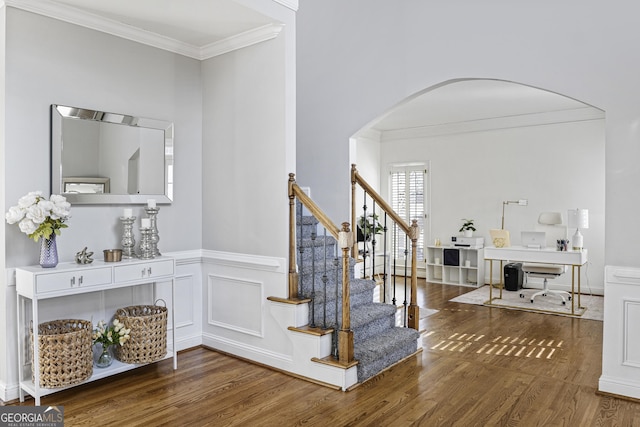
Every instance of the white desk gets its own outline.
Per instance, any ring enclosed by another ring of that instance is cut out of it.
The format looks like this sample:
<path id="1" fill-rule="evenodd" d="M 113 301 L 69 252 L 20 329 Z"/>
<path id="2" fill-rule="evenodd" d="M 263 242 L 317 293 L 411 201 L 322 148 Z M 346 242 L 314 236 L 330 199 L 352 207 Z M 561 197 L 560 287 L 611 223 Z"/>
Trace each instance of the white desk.
<path id="1" fill-rule="evenodd" d="M 536 263 L 566 265 L 572 267 L 571 292 L 571 315 L 579 316 L 583 313 L 576 313 L 575 301 L 574 297 L 575 293 L 576 272 L 577 274 L 577 286 L 578 308 L 582 309 L 580 302 L 580 276 L 581 267 L 587 262 L 588 258 L 587 250 L 577 251 L 558 251 L 552 248 L 542 249 L 533 249 L 521 246 L 498 248 L 492 247 L 485 247 L 484 253 L 485 257 L 485 261 L 489 261 L 490 281 L 490 299 L 485 303 L 491 306 L 493 299 L 493 261 L 507 261 L 512 262 L 517 261 L 529 263 Z M 499 298 L 502 298 L 503 283 L 501 270 L 500 275 Z"/>

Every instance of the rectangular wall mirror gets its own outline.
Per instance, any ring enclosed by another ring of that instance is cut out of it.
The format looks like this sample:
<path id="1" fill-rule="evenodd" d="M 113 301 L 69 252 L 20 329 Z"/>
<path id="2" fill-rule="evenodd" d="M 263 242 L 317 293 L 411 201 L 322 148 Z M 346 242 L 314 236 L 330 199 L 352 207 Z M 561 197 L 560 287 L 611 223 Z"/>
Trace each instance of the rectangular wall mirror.
<path id="1" fill-rule="evenodd" d="M 174 136 L 173 123 L 152 119 L 53 104 L 51 110 L 51 194 L 63 194 L 71 204 L 144 204 L 149 199 L 155 199 L 157 203 L 170 203 L 173 199 L 173 160 Z"/>

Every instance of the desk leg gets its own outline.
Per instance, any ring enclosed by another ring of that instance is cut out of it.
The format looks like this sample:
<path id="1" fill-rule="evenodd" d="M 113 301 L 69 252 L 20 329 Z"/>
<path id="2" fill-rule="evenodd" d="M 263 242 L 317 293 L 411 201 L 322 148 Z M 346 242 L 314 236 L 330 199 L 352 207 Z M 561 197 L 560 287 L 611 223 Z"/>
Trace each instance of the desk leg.
<path id="1" fill-rule="evenodd" d="M 574 315 L 575 313 L 575 304 L 574 306 L 575 298 L 574 288 L 575 278 L 575 270 L 576 266 L 572 264 L 572 274 L 571 293 L 571 314 Z"/>
<path id="2" fill-rule="evenodd" d="M 492 299 L 493 279 L 492 281 L 493 277 L 493 261 L 491 258 L 489 261 L 489 266 L 490 278 L 489 282 L 490 288 L 490 296 L 489 301 L 490 305 L 492 303 Z"/>
<path id="3" fill-rule="evenodd" d="M 504 280 L 503 274 L 504 276 L 503 260 L 500 261 L 499 281 L 499 299 L 502 299 L 503 295 L 502 294 L 504 286 L 503 280 Z"/>
<path id="4" fill-rule="evenodd" d="M 581 266 L 578 266 L 578 309 L 582 309 L 581 300 Z"/>

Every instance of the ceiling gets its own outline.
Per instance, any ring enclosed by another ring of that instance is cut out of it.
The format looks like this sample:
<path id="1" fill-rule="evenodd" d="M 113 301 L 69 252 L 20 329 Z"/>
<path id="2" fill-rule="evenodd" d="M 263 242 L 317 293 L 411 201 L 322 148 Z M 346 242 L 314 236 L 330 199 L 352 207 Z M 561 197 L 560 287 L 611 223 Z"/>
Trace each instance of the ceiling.
<path id="1" fill-rule="evenodd" d="M 430 127 L 447 126 L 463 123 L 497 121 L 494 119 L 509 119 L 513 122 L 523 122 L 525 117 L 529 120 L 549 120 L 552 112 L 556 121 L 561 120 L 566 121 L 568 117 L 603 117 L 604 113 L 600 110 L 583 103 L 555 93 L 507 81 L 482 79 L 472 79 L 454 82 L 424 92 L 398 105 L 371 126 L 372 128 L 382 132 Z"/>
<path id="2" fill-rule="evenodd" d="M 524 116 L 534 121 L 543 116 L 549 121 L 549 112 L 558 117 L 604 117 L 603 112 L 581 102 L 550 92 L 501 80 L 472 79 L 459 81 L 428 90 L 398 105 L 368 128 L 387 133 L 399 130 L 452 127 L 459 123 L 486 123 L 501 118 L 508 118 L 514 123 L 521 123 Z M 100 21 L 109 22 L 111 26 L 129 27 L 186 45 L 194 51 L 178 49 L 174 51 L 202 59 L 208 56 L 202 52 L 206 47 L 222 43 L 240 34 L 251 32 L 277 23 L 265 16 L 233 0 L 30 0 L 38 3 L 54 5 L 69 14 L 78 13 L 74 21 L 86 21 L 94 24 Z M 221 54 L 231 50 L 226 47 L 211 54 Z M 273 0 L 283 4 L 292 0 Z M 157 45 L 171 50 L 171 46 Z"/>
<path id="3" fill-rule="evenodd" d="M 157 34 L 199 48 L 227 39 L 232 36 L 271 24 L 272 20 L 233 0 L 66 0 L 49 0 L 50 3 L 71 7 L 89 14 Z"/>

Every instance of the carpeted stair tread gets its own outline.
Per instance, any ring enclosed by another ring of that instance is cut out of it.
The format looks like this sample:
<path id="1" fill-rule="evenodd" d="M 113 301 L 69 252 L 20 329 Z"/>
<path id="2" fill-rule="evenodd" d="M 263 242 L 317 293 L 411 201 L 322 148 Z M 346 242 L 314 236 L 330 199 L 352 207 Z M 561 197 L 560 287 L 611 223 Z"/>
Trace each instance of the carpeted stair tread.
<path id="1" fill-rule="evenodd" d="M 376 375 L 382 370 L 404 359 L 417 351 L 418 347 L 417 341 L 420 334 L 413 329 L 396 327 L 366 341 L 358 345 L 354 352 L 355 359 L 358 360 L 357 370 L 358 374 L 358 381 L 362 382 Z"/>
<path id="2" fill-rule="evenodd" d="M 372 296 L 370 302 L 373 302 L 373 290 L 375 289 L 376 285 L 375 281 L 368 279 L 350 279 L 350 296 L 362 293 L 370 293 Z M 319 301 L 325 302 L 324 287 L 321 281 L 316 281 L 316 286 L 315 291 L 317 300 Z M 335 282 L 331 283 L 328 283 L 326 301 L 333 301 L 336 299 Z M 306 296 L 311 294 L 311 283 L 303 285 L 302 294 Z M 341 286 L 338 290 L 338 298 L 341 300 L 342 292 Z"/>
<path id="3" fill-rule="evenodd" d="M 365 363 L 378 358 L 391 350 L 401 342 L 413 341 L 417 348 L 417 340 L 420 335 L 414 328 L 395 327 L 367 340 L 361 343 L 355 351 L 355 356 L 360 363 Z"/>
<path id="4" fill-rule="evenodd" d="M 372 304 L 361 305 L 352 309 L 351 312 L 351 329 L 356 329 L 364 325 L 380 318 L 388 317 L 389 316 L 395 319 L 396 308 L 392 305 L 381 303 L 370 303 Z"/>

